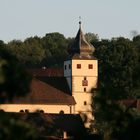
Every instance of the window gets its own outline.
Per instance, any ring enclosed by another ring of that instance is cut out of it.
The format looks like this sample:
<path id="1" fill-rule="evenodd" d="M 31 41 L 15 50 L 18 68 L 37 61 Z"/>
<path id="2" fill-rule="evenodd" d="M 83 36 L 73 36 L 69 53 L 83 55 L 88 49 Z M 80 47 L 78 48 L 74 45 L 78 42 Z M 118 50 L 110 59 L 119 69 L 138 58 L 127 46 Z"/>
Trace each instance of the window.
<path id="1" fill-rule="evenodd" d="M 77 69 L 81 69 L 81 64 L 77 64 Z"/>
<path id="2" fill-rule="evenodd" d="M 86 80 L 86 76 L 83 81 L 82 79 L 82 86 L 88 86 L 88 80 Z"/>
<path id="3" fill-rule="evenodd" d="M 87 103 L 88 102 L 84 101 L 84 105 L 87 105 Z"/>
<path id="4" fill-rule="evenodd" d="M 65 65 L 65 71 L 67 69 L 67 65 Z"/>
<path id="5" fill-rule="evenodd" d="M 69 64 L 69 69 L 71 69 L 71 64 Z"/>
<path id="6" fill-rule="evenodd" d="M 60 110 L 59 114 L 64 114 L 64 111 L 62 110 Z"/>
<path id="7" fill-rule="evenodd" d="M 28 113 L 30 111 L 27 109 L 25 109 L 25 112 Z"/>
<path id="8" fill-rule="evenodd" d="M 84 88 L 84 92 L 86 92 L 86 88 Z"/>
<path id="9" fill-rule="evenodd" d="M 24 110 L 20 110 L 20 112 L 24 112 Z"/>
<path id="10" fill-rule="evenodd" d="M 2 109 L 0 109 L 0 112 L 4 112 L 4 110 Z"/>
<path id="11" fill-rule="evenodd" d="M 89 64 L 88 67 L 89 69 L 93 69 L 93 65 L 91 64 Z"/>
<path id="12" fill-rule="evenodd" d="M 40 113 L 44 113 L 44 110 L 40 110 Z"/>

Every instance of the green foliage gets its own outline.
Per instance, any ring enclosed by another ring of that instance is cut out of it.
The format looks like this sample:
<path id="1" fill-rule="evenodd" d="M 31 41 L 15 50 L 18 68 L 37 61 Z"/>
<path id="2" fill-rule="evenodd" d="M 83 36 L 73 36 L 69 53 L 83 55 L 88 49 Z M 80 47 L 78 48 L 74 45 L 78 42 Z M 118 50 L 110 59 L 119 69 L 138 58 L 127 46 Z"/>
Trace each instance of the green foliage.
<path id="1" fill-rule="evenodd" d="M 2 112 L 0 112 L 0 139 L 9 140 L 30 140 L 30 139 L 34 140 L 38 138 L 37 133 L 37 132 L 36 128 L 32 126 L 28 123 L 25 122 L 21 120 L 17 114 L 13 114 Z"/>
<path id="2" fill-rule="evenodd" d="M 72 42 L 74 38 L 68 38 L 66 39 L 63 34 L 57 33 L 59 32 L 55 32 L 53 33 L 49 33 L 45 35 L 45 36 L 41 38 L 36 36 L 25 39 L 25 41 L 15 40 L 9 42 L 8 44 L 4 44 L 4 42 L 2 41 L 0 41 L 0 47 L 1 45 L 3 46 L 5 45 L 5 47 L 8 51 L 17 57 L 17 58 L 20 62 L 22 64 L 28 68 L 46 67 L 63 67 L 63 63 L 66 58 L 67 58 L 68 54 L 67 49 L 68 45 Z M 93 33 L 86 33 L 85 35 L 88 41 L 92 42 L 93 41 L 98 41 L 99 39 L 98 35 Z"/>
<path id="3" fill-rule="evenodd" d="M 41 43 L 41 39 L 37 37 L 32 37 L 34 38 L 30 37 L 32 38 L 28 38 L 23 42 L 16 40 L 14 40 L 8 43 L 6 47 L 7 47 L 7 48 L 12 54 L 16 55 L 19 61 L 27 67 L 33 67 L 37 65 L 42 61 L 45 56 L 45 50 L 42 48 Z"/>
<path id="4" fill-rule="evenodd" d="M 63 66 L 63 62 L 67 56 L 67 48 L 68 44 L 67 41 L 63 35 L 59 33 L 48 33 L 50 34 L 46 34 L 46 36 L 42 38 L 43 48 L 44 48 L 46 53 L 45 54 L 46 56 L 42 63 L 42 64 L 47 66 L 48 67 L 60 67 L 60 66 L 62 67 Z"/>
<path id="5" fill-rule="evenodd" d="M 4 47 L 5 45 L 3 41 L 1 39 L 0 41 L 0 47 Z"/>
<path id="6" fill-rule="evenodd" d="M 138 59 L 139 61 L 139 55 L 137 50 L 133 43 L 133 42 L 128 39 L 122 38 L 115 38 L 110 41 L 108 40 L 103 40 L 99 42 L 95 42 L 97 45 L 95 54 L 99 61 L 99 79 L 98 88 L 99 88 L 98 92 L 93 99 L 93 106 L 95 118 L 94 126 L 102 133 L 104 133 L 105 138 L 108 139 L 114 139 L 112 138 L 120 139 L 122 138 L 124 134 L 131 122 L 134 118 L 135 114 L 137 114 L 134 110 L 128 109 L 120 103 L 123 99 L 130 99 L 128 98 L 134 99 L 138 98 L 140 95 L 140 83 L 138 73 L 139 64 Z"/>
<path id="7" fill-rule="evenodd" d="M 58 137 L 62 136 L 59 134 L 62 134 L 62 130 L 59 130 L 55 125 L 55 123 L 52 116 L 51 118 L 48 113 L 46 116 L 46 114 L 39 112 L 35 112 L 33 113 L 26 113 L 22 115 L 26 115 L 24 116 L 24 120 L 36 128 L 37 128 L 38 134 L 40 136 L 60 136 Z"/>
<path id="8" fill-rule="evenodd" d="M 0 48 L 0 102 L 4 102 L 6 100 L 11 100 L 16 96 L 22 96 L 26 94 L 29 90 L 31 77 L 27 75 L 27 74 L 24 69 L 20 64 L 16 58 L 5 50 L 6 49 Z"/>
<path id="9" fill-rule="evenodd" d="M 7 52 L 4 47 L 0 47 L 0 103 L 3 103 L 8 100 L 11 101 L 12 101 L 13 98 L 19 96 L 23 96 L 29 92 L 29 90 L 31 78 L 25 71 L 24 69 L 20 64 L 16 57 Z M 12 115 L 1 111 L 0 114 L 0 139 L 9 140 L 13 139 L 16 140 L 23 140 L 36 139 L 37 137 L 35 129 L 29 124 L 22 121 L 16 115 Z"/>
<path id="10" fill-rule="evenodd" d="M 137 88 L 138 83 L 135 81 L 137 77 L 135 77 L 136 68 L 138 63 L 138 56 L 135 46 L 134 48 L 132 44 L 130 41 L 123 38 L 120 38 L 116 40 L 112 40 L 108 45 L 109 46 L 103 46 L 99 48 L 97 48 L 96 53 L 97 57 L 99 60 L 99 81 L 101 85 L 102 83 L 102 87 L 105 87 L 107 93 L 106 94 L 112 99 L 115 94 L 115 101 L 116 99 L 117 98 L 119 99 L 136 96 L 133 94 L 138 87 L 139 89 L 139 85 Z"/>
<path id="11" fill-rule="evenodd" d="M 98 41 L 99 40 L 99 36 L 96 34 L 89 32 L 85 34 L 85 37 L 88 42 Z"/>
<path id="12" fill-rule="evenodd" d="M 70 39 L 66 39 L 62 34 L 58 33 L 50 33 L 45 36 L 41 38 L 37 37 L 38 36 L 28 38 L 23 42 L 19 40 L 14 40 L 6 44 L 5 48 L 17 57 L 19 61 L 23 64 L 28 68 L 41 67 L 45 66 L 48 67 L 62 67 L 63 63 L 67 56 L 67 48 L 69 40 Z M 3 44 L 2 41 L 1 43 Z"/>

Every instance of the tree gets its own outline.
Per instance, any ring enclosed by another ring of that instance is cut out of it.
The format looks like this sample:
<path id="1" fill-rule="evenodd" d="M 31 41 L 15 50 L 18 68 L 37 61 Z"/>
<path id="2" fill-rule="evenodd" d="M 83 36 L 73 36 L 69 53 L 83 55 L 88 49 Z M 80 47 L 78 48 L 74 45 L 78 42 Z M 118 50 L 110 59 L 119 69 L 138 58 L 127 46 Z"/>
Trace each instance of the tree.
<path id="1" fill-rule="evenodd" d="M 23 42 L 22 42 L 19 40 L 14 40 L 10 42 L 6 45 L 6 47 L 9 51 L 11 53 L 16 56 L 19 61 L 27 67 L 33 67 L 38 66 L 45 56 L 45 51 L 42 46 L 41 41 L 42 40 L 38 37 L 37 36 L 28 38 Z"/>
<path id="2" fill-rule="evenodd" d="M 65 38 L 62 34 L 55 32 L 57 33 L 52 33 L 46 34 L 46 36 L 42 38 L 43 46 L 43 47 L 45 50 L 46 54 L 45 54 L 46 56 L 42 63 L 43 64 L 48 66 L 46 67 L 55 67 L 53 66 L 58 67 L 63 66 L 63 62 L 66 58 L 67 56 L 67 48 L 68 44 L 66 39 Z"/>
<path id="3" fill-rule="evenodd" d="M 14 97 L 23 96 L 29 92 L 29 90 L 31 78 L 25 71 L 16 58 L 16 57 L 8 53 L 4 48 L 0 47 L 0 103 L 3 103 L 7 100 L 12 101 L 12 100 Z M 22 121 L 15 115 L 1 111 L 0 114 L 0 139 L 11 140 L 9 139 L 20 140 L 18 139 L 22 140 L 37 139 L 37 132 L 35 128 L 29 124 Z"/>
<path id="4" fill-rule="evenodd" d="M 27 38 L 24 42 L 22 46 L 25 54 L 24 53 L 24 57 L 26 64 L 27 67 L 35 67 L 39 65 L 40 65 L 41 61 L 45 58 L 45 50 L 42 45 L 41 39 L 36 36 L 35 37 Z"/>
<path id="5" fill-rule="evenodd" d="M 102 46 L 96 48 L 95 56 L 99 59 L 99 84 L 98 86 L 99 90 L 97 94 L 95 96 L 93 100 L 93 107 L 95 118 L 95 123 L 94 123 L 99 131 L 103 133 L 107 140 L 108 139 L 115 139 L 113 138 L 121 139 L 123 136 L 127 128 L 133 119 L 134 111 L 130 110 L 126 111 L 126 108 L 120 104 L 121 100 L 130 98 L 135 99 L 139 96 L 140 92 L 138 92 L 140 88 L 139 80 L 137 76 L 136 75 L 138 68 L 137 70 L 138 60 L 138 54 L 136 49 L 132 42 L 128 39 L 122 38 L 116 38 L 109 41 L 104 43 L 100 42 L 97 44 L 102 44 Z"/>
<path id="6" fill-rule="evenodd" d="M 97 41 L 99 40 L 99 36 L 96 34 L 89 32 L 85 34 L 85 37 L 88 42 Z"/>
<path id="7" fill-rule="evenodd" d="M 20 64 L 16 58 L 5 50 L 4 48 L 0 48 L 0 103 L 5 102 L 5 100 L 9 100 L 12 101 L 13 97 L 17 96 L 21 96 L 25 95 L 29 91 L 30 85 L 31 76 L 30 78 L 29 74 L 28 76 L 24 69 Z"/>
<path id="8" fill-rule="evenodd" d="M 4 47 L 5 45 L 5 44 L 1 39 L 0 41 L 0 47 Z"/>
<path id="9" fill-rule="evenodd" d="M 16 56 L 19 61 L 25 66 L 28 68 L 41 67 L 45 66 L 48 67 L 62 67 L 63 65 L 63 61 L 66 59 L 67 55 L 67 48 L 68 44 L 70 41 L 70 39 L 66 39 L 62 34 L 55 32 L 57 33 L 49 33 L 44 36 L 45 37 L 40 38 L 36 36 L 25 39 L 25 41 L 15 40 L 12 41 L 7 44 L 5 44 L 5 48 L 11 53 Z M 2 43 L 3 45 L 3 42 Z"/>
<path id="10" fill-rule="evenodd" d="M 25 122 L 20 119 L 19 114 L 9 113 L 4 112 L 0 112 L 0 139 L 9 140 L 32 140 L 30 139 L 35 140 L 39 139 L 38 138 L 38 134 L 36 128 L 32 125 L 28 124 L 30 123 Z"/>

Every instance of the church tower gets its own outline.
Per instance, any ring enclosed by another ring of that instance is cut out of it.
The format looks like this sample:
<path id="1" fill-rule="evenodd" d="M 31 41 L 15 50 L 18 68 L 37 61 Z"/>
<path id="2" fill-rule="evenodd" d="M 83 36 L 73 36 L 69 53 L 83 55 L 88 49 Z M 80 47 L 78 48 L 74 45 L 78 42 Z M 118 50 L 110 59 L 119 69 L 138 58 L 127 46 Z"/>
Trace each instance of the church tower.
<path id="1" fill-rule="evenodd" d="M 75 108 L 74 109 L 74 113 L 79 113 L 83 119 L 84 122 L 86 127 L 89 127 L 91 121 L 94 119 L 92 115 L 92 106 L 91 108 L 92 101 L 92 97 L 93 93 L 91 93 L 91 89 L 95 89 L 97 88 L 98 70 L 98 60 L 93 56 L 94 48 L 91 44 L 86 41 L 85 37 L 81 28 L 81 22 L 79 22 L 79 29 L 74 41 L 68 48 L 69 56 L 68 60 L 64 61 L 64 75 L 66 78 L 70 88 L 72 96 L 73 96 L 76 102 Z"/>

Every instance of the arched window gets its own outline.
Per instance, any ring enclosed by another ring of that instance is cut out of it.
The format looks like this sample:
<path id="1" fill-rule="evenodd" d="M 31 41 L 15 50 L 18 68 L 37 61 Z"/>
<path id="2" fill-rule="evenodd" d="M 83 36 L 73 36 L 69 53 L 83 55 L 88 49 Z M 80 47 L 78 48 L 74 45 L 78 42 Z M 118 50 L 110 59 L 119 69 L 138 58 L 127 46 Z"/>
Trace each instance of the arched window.
<path id="1" fill-rule="evenodd" d="M 25 111 L 24 110 L 20 110 L 21 113 Z"/>
<path id="2" fill-rule="evenodd" d="M 64 111 L 62 110 L 58 113 L 60 114 L 64 114 Z"/>
<path id="3" fill-rule="evenodd" d="M 29 110 L 27 109 L 24 110 L 26 111 L 24 112 L 29 113 Z"/>
<path id="4" fill-rule="evenodd" d="M 44 110 L 40 110 L 40 113 L 44 113 Z"/>

